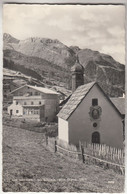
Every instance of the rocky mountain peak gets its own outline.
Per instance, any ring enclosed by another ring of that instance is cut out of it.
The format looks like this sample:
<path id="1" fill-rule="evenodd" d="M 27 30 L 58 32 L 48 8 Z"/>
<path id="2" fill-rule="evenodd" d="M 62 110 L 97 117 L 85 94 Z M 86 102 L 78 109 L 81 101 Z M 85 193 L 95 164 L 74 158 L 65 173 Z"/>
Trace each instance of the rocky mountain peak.
<path id="1" fill-rule="evenodd" d="M 81 49 L 77 46 L 70 46 L 70 49 L 74 51 L 76 55 Z"/>
<path id="2" fill-rule="evenodd" d="M 30 37 L 25 39 L 20 41 L 20 43 L 27 43 L 25 42 L 34 43 L 41 43 L 46 45 L 57 44 L 61 44 L 62 46 L 62 44 L 59 40 L 55 39 L 44 38 L 38 37 Z"/>
<path id="3" fill-rule="evenodd" d="M 69 47 L 63 44 L 63 43 L 56 39 L 53 40 L 49 38 L 45 38 L 31 37 L 27 39 L 19 41 L 10 35 L 6 34 L 4 36 L 4 57 L 8 60 L 12 60 L 14 64 L 13 64 L 16 68 L 16 64 L 21 65 L 21 67 L 25 66 L 36 72 L 41 76 L 44 75 L 48 75 L 49 79 L 55 80 L 57 84 L 61 82 L 67 85 L 71 88 L 71 71 L 70 73 L 71 68 L 75 63 L 77 55 L 80 63 L 84 68 L 84 79 L 86 83 L 93 81 L 98 81 L 102 87 L 109 96 L 121 96 L 124 91 L 125 79 L 125 66 L 116 61 L 110 56 L 87 48 L 81 49 L 77 46 L 73 46 Z M 9 64 L 8 65 L 10 68 Z"/>
<path id="4" fill-rule="evenodd" d="M 8 43 L 19 43 L 19 40 L 15 38 L 9 34 L 8 33 L 4 33 L 3 36 L 3 40 L 5 44 L 5 42 Z"/>

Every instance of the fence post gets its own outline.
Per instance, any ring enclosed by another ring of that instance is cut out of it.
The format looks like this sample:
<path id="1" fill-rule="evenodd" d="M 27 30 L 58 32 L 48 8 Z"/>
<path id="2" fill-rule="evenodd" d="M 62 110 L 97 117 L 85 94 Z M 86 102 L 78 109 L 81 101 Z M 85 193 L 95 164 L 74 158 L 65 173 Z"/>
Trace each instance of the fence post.
<path id="1" fill-rule="evenodd" d="M 82 158 L 84 164 L 85 162 L 84 149 L 82 144 L 81 146 Z"/>
<path id="2" fill-rule="evenodd" d="M 81 151 L 81 141 L 79 141 L 79 151 Z"/>
<path id="3" fill-rule="evenodd" d="M 47 134 L 45 134 L 46 146 L 48 145 L 48 138 Z"/>
<path id="4" fill-rule="evenodd" d="M 55 139 L 55 154 L 57 151 L 57 141 Z"/>

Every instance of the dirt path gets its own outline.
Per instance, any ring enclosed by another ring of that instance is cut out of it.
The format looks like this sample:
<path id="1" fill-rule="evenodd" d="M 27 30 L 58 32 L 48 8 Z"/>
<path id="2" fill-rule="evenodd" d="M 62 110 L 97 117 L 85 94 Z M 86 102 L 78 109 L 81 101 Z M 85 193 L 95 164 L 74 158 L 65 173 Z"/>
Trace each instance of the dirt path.
<path id="1" fill-rule="evenodd" d="M 72 192 L 109 192 L 107 193 L 116 192 L 123 192 L 124 184 L 124 176 L 117 174 L 112 170 L 105 170 L 99 167 L 92 165 L 86 165 L 79 161 L 73 161 L 66 158 L 62 156 L 57 153 L 50 152 L 42 143 L 44 140 L 43 134 L 29 131 L 22 129 L 18 128 L 14 128 L 6 126 L 3 126 L 3 187 L 4 191 L 13 192 L 17 191 L 23 192 L 27 191 L 36 192 Z"/>

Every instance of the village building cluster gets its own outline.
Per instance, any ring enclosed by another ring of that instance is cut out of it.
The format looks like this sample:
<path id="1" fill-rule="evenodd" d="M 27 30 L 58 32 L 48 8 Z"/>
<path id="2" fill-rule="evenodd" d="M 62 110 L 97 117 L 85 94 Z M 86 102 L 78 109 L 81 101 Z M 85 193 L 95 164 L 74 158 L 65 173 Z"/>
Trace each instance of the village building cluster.
<path id="1" fill-rule="evenodd" d="M 84 69 L 77 58 L 75 65 L 71 68 L 72 74 L 72 93 L 69 97 L 64 100 L 59 105 L 59 97 L 58 93 L 52 90 L 47 88 L 29 85 L 25 85 L 13 90 L 9 93 L 10 99 L 12 96 L 12 104 L 8 106 L 8 114 L 11 116 L 20 116 L 25 119 L 30 119 L 42 122 L 51 122 L 55 120 L 57 114 L 58 120 L 58 138 L 70 144 L 78 145 L 80 141 L 91 143 L 105 144 L 114 147 L 119 148 L 123 148 L 124 119 L 125 115 L 125 98 L 112 98 L 108 97 L 98 83 L 94 82 L 91 82 L 87 84 L 84 84 Z"/>
<path id="2" fill-rule="evenodd" d="M 13 96 L 13 100 L 12 104 L 8 107 L 8 112 L 10 115 L 21 116 L 25 119 L 30 119 L 38 121 L 42 121 L 42 122 L 46 121 L 50 122 L 55 120 L 58 109 L 59 101 L 58 97 L 58 93 L 49 89 L 35 86 L 27 85 L 24 86 L 22 86 L 13 91 L 10 94 L 8 94 Z"/>

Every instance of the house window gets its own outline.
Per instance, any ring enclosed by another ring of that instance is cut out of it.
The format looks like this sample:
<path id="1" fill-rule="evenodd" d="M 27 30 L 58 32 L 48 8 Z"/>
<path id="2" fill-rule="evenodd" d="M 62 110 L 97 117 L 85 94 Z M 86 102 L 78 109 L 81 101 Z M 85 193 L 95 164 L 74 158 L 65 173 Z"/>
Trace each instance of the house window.
<path id="1" fill-rule="evenodd" d="M 32 105 L 35 103 L 32 101 L 31 104 Z"/>
<path id="2" fill-rule="evenodd" d="M 16 113 L 19 113 L 19 110 L 16 110 Z"/>
<path id="3" fill-rule="evenodd" d="M 34 114 L 39 114 L 39 111 L 38 110 L 34 110 Z"/>
<path id="4" fill-rule="evenodd" d="M 41 105 L 41 101 L 39 101 L 39 105 Z"/>
<path id="5" fill-rule="evenodd" d="M 92 99 L 92 106 L 97 106 L 98 104 L 98 99 Z"/>
<path id="6" fill-rule="evenodd" d="M 16 100 L 16 105 L 18 105 L 18 102 Z"/>
<path id="7" fill-rule="evenodd" d="M 24 106 L 25 105 L 28 103 L 24 102 Z"/>
<path id="8" fill-rule="evenodd" d="M 35 95 L 36 96 L 40 95 L 39 94 L 36 90 Z"/>

